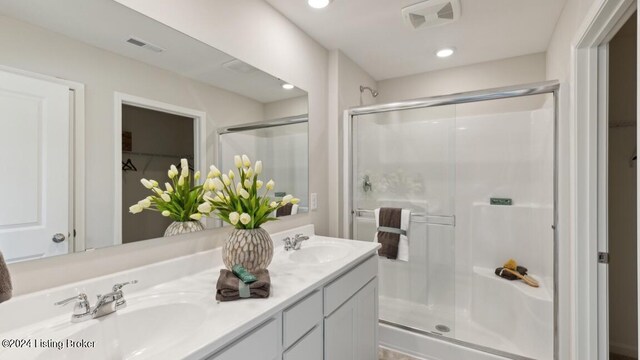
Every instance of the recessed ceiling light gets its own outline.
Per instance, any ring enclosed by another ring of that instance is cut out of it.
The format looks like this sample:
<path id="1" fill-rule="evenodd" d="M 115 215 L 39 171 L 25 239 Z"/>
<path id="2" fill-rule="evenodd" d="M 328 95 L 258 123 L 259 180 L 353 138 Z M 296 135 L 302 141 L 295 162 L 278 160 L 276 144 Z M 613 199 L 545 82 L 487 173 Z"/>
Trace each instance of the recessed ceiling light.
<path id="1" fill-rule="evenodd" d="M 319 9 L 327 7 L 332 0 L 308 0 L 308 5 L 313 8 Z"/>
<path id="2" fill-rule="evenodd" d="M 450 56 L 455 52 L 454 48 L 445 48 L 437 51 L 436 55 L 441 58 L 445 58 Z"/>
<path id="3" fill-rule="evenodd" d="M 294 89 L 294 85 L 288 83 L 284 83 L 283 85 L 282 83 L 282 88 L 288 90 Z"/>

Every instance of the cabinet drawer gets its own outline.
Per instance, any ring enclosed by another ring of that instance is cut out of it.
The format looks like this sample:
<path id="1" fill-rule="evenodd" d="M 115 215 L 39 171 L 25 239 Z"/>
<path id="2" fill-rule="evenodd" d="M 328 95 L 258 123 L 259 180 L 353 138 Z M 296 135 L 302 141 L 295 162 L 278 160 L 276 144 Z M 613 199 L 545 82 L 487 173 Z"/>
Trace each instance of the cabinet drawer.
<path id="1" fill-rule="evenodd" d="M 283 360 L 323 360 L 323 337 L 322 324 L 319 324 L 301 340 L 284 353 Z"/>
<path id="2" fill-rule="evenodd" d="M 293 344 L 317 324 L 322 321 L 323 315 L 322 296 L 322 292 L 317 290 L 300 301 L 283 311 L 283 340 L 284 348 L 287 348 Z"/>
<path id="3" fill-rule="evenodd" d="M 273 360 L 278 358 L 280 353 L 279 343 L 280 323 L 277 319 L 272 319 L 254 330 L 242 336 L 239 340 L 215 355 L 208 359 L 213 360 L 227 360 L 250 359 L 256 359 Z"/>
<path id="4" fill-rule="evenodd" d="M 367 283 L 377 275 L 378 269 L 378 257 L 374 255 L 340 277 L 328 285 L 324 289 L 324 316 L 329 315 L 345 302 Z"/>

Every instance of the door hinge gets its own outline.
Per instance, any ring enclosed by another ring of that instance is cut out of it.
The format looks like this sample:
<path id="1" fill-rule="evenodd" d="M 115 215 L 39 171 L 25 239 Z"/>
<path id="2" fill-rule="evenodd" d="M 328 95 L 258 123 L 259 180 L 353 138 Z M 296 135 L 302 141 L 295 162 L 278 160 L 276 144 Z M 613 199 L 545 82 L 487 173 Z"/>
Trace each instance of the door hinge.
<path id="1" fill-rule="evenodd" d="M 610 257 L 608 252 L 598 252 L 598 263 L 607 264 L 609 264 Z"/>

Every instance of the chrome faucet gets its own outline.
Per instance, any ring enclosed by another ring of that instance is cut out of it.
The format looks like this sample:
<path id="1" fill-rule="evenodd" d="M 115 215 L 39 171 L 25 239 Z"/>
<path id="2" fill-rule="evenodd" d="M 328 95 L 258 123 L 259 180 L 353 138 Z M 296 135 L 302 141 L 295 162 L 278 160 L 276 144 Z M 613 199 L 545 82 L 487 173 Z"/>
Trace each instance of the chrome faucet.
<path id="1" fill-rule="evenodd" d="M 302 234 L 296 234 L 293 240 L 289 237 L 287 237 L 282 241 L 285 243 L 284 248 L 287 252 L 288 251 L 292 249 L 295 250 L 299 250 L 301 247 L 301 242 L 309 239 L 309 237 Z"/>
<path id="2" fill-rule="evenodd" d="M 73 323 L 81 322 L 86 320 L 98 318 L 112 313 L 118 310 L 126 307 L 126 301 L 122 289 L 125 285 L 136 284 L 138 280 L 134 280 L 129 282 L 115 284 L 112 288 L 112 291 L 104 295 L 97 295 L 97 301 L 95 306 L 91 307 L 86 295 L 87 294 L 82 293 L 70 298 L 55 303 L 53 304 L 62 306 L 70 303 L 76 301 L 71 319 L 72 324 Z"/>

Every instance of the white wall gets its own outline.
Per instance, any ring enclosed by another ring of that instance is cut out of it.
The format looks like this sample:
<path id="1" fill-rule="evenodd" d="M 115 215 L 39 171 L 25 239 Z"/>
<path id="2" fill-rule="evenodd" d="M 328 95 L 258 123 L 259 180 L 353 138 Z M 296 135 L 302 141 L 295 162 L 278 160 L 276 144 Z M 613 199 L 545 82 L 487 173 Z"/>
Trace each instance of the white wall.
<path id="1" fill-rule="evenodd" d="M 229 1 L 190 0 L 178 2 L 167 0 L 121 0 L 123 4 L 128 5 L 183 32 L 269 73 L 281 78 L 309 92 L 310 132 L 310 157 L 312 165 L 310 179 L 310 191 L 318 193 L 319 206 L 318 211 L 292 217 L 267 226 L 268 230 L 273 231 L 313 222 L 319 234 L 328 234 L 327 207 L 327 145 L 328 141 L 327 118 L 327 51 L 283 16 L 264 2 L 257 0 Z M 200 234 L 160 239 L 98 250 L 92 252 L 17 264 L 10 266 L 17 295 L 109 273 L 219 246 L 226 236 L 227 229 L 216 229 Z M 87 172 L 95 171 L 101 174 L 102 162 L 87 168 Z M 101 211 L 93 216 L 93 221 L 99 222 L 108 215 Z M 213 127 L 207 136 L 210 141 L 217 136 Z M 50 268 L 64 266 L 65 272 L 52 272 Z M 59 72 L 64 73 L 72 64 L 60 65 Z M 109 132 L 109 124 L 100 124 L 100 131 Z M 113 186 L 110 182 L 105 189 L 106 194 Z M 184 93 L 190 93 L 191 89 L 185 85 Z M 221 98 L 219 106 L 229 101 Z M 2 56 L 10 56 L 9 52 L 2 51 Z M 142 87 L 152 87 L 144 83 L 138 83 Z M 56 43 L 52 42 L 48 47 L 55 47 Z M 107 140 L 97 140 L 101 144 Z M 23 52 L 30 50 L 24 47 Z"/>
<path id="2" fill-rule="evenodd" d="M 217 126 L 245 122 L 249 119 L 262 120 L 264 109 L 262 103 L 178 75 L 83 43 L 24 22 L 0 16 L 0 64 L 7 66 L 82 83 L 85 85 L 85 157 L 87 190 L 86 195 L 86 237 L 85 241 L 87 248 L 97 248 L 114 242 L 114 181 L 116 174 L 114 167 L 115 146 L 114 121 L 114 92 L 119 92 L 206 112 L 207 116 L 207 162 L 214 162 Z"/>
<path id="3" fill-rule="evenodd" d="M 330 235 L 337 236 L 343 232 L 342 210 L 343 198 L 342 183 L 344 175 L 343 170 L 343 117 L 344 111 L 351 107 L 372 104 L 376 102 L 369 92 L 360 94 L 360 85 L 377 88 L 377 82 L 357 64 L 339 50 L 332 50 L 329 55 L 329 104 L 328 108 L 329 114 L 329 121 L 328 125 L 329 137 L 328 155 L 329 159 L 329 193 L 338 195 L 329 197 L 329 213 Z"/>
<path id="4" fill-rule="evenodd" d="M 570 195 L 571 186 L 575 186 L 576 180 L 572 170 L 575 165 L 570 160 L 570 154 L 574 151 L 576 140 L 571 128 L 572 110 L 571 92 L 574 85 L 573 72 L 574 56 L 573 49 L 577 43 L 580 29 L 584 27 L 585 19 L 590 10 L 603 0 L 567 0 L 548 47 L 546 61 L 547 79 L 560 81 L 558 118 L 558 218 L 557 239 L 559 239 L 558 264 L 559 292 L 558 317 L 558 328 L 559 358 L 564 359 L 576 359 L 577 355 L 575 351 L 576 341 L 576 330 L 573 325 L 577 316 L 584 318 L 584 314 L 577 315 L 575 311 L 576 289 L 575 259 L 577 255 L 575 251 L 576 235 L 575 237 L 576 210 Z"/>
<path id="5" fill-rule="evenodd" d="M 409 76 L 378 81 L 378 85 L 380 94 L 377 99 L 377 103 L 383 103 L 418 98 L 499 87 L 545 81 L 545 53 L 537 53 L 528 55 L 436 71 Z"/>
<path id="6" fill-rule="evenodd" d="M 308 113 L 308 95 L 267 103 L 264 106 L 264 120 L 270 120 L 306 114 Z"/>

